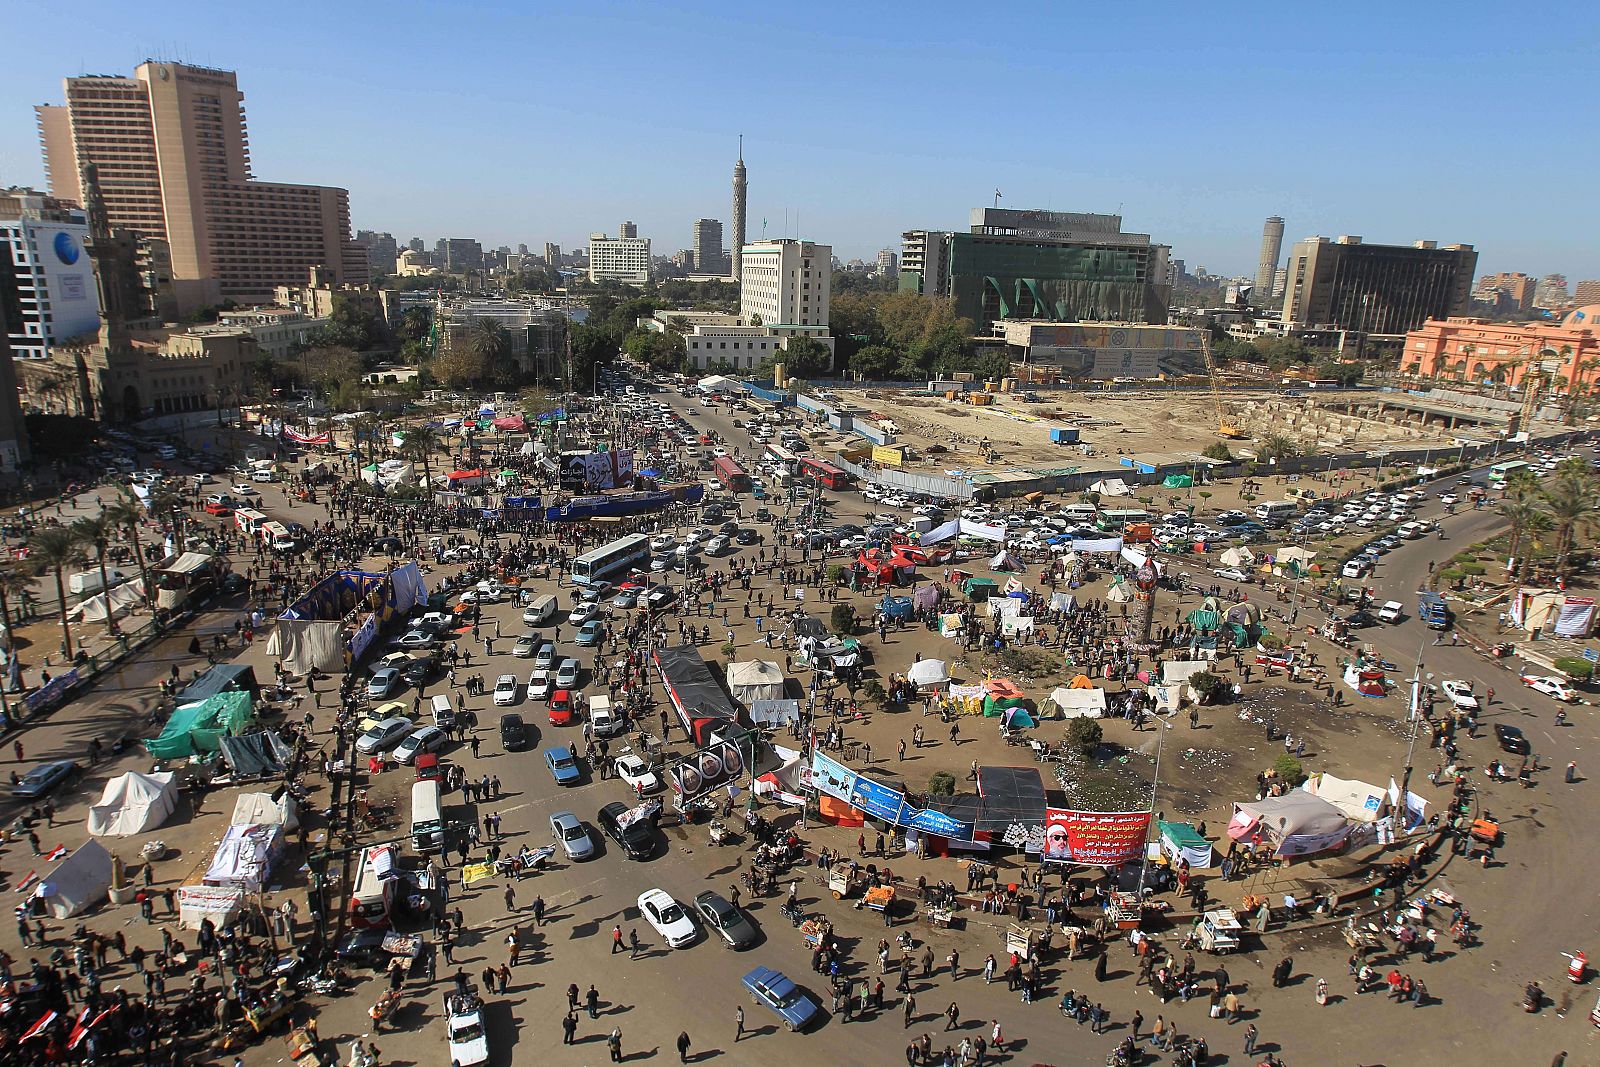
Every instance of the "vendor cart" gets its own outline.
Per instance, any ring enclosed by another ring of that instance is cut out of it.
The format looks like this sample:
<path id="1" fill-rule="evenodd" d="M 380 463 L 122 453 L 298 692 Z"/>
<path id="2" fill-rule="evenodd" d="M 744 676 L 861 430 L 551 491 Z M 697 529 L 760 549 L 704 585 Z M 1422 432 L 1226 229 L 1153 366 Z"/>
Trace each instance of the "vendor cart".
<path id="1" fill-rule="evenodd" d="M 1501 841 L 1501 830 L 1499 824 L 1491 819 L 1480 818 L 1472 821 L 1469 832 L 1472 838 L 1479 843 L 1492 847 L 1499 845 Z"/>
<path id="2" fill-rule="evenodd" d="M 924 907 L 923 912 L 924 921 L 931 927 L 942 929 L 951 929 L 955 927 L 957 922 L 955 910 L 951 906 L 929 905 Z"/>
<path id="3" fill-rule="evenodd" d="M 301 1067 L 335 1067 L 336 1057 L 322 1053 L 315 1030 L 310 1025 L 293 1028 L 285 1038 L 291 1060 Z"/>
<path id="4" fill-rule="evenodd" d="M 292 1005 L 292 1001 L 280 994 L 275 994 L 246 1009 L 244 1015 L 245 1020 L 256 1034 L 266 1033 L 275 1023 L 289 1015 Z"/>
<path id="5" fill-rule="evenodd" d="M 730 843 L 733 839 L 733 834 L 726 825 L 719 819 L 712 819 L 709 825 L 709 836 L 711 845 L 720 846 Z"/>
<path id="6" fill-rule="evenodd" d="M 1384 950 L 1386 946 L 1376 928 L 1363 928 L 1356 925 L 1353 915 L 1342 927 L 1343 936 L 1349 946 L 1363 955 Z"/>
<path id="7" fill-rule="evenodd" d="M 1224 908 L 1205 912 L 1198 923 L 1198 934 L 1201 947 L 1204 951 L 1219 954 L 1238 950 L 1240 946 L 1240 934 L 1243 928 L 1232 910 Z"/>
<path id="8" fill-rule="evenodd" d="M 1014 923 L 1008 924 L 1006 939 L 1006 950 L 1008 954 L 1014 955 L 1020 960 L 1030 960 L 1039 944 L 1036 932 L 1030 928 Z"/>
<path id="9" fill-rule="evenodd" d="M 809 919 L 801 923 L 798 928 L 803 940 L 807 946 L 814 949 L 820 946 L 829 933 L 829 927 L 825 919 Z"/>
<path id="10" fill-rule="evenodd" d="M 1139 928 L 1142 918 L 1142 909 L 1140 900 L 1136 894 L 1123 892 L 1113 892 L 1105 905 L 1106 918 L 1119 930 L 1130 930 Z"/>
<path id="11" fill-rule="evenodd" d="M 892 909 L 896 894 L 894 887 L 890 886 L 872 886 L 865 891 L 864 903 L 866 907 L 874 910 L 887 912 Z"/>
<path id="12" fill-rule="evenodd" d="M 845 867 L 836 867 L 829 870 L 827 878 L 827 888 L 835 899 L 845 899 L 853 896 L 861 890 L 863 881 L 859 874 Z"/>

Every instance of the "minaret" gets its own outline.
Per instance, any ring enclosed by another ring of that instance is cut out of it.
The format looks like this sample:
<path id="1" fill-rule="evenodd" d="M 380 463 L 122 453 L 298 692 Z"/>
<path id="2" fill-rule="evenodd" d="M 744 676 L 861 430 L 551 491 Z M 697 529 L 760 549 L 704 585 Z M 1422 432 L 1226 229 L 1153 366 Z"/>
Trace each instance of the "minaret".
<path id="1" fill-rule="evenodd" d="M 742 134 L 739 138 L 739 155 L 733 174 L 733 203 L 731 245 L 731 279 L 737 285 L 741 281 L 742 247 L 745 242 L 747 193 L 746 169 L 742 157 Z"/>
<path id="2" fill-rule="evenodd" d="M 99 182 L 97 164 L 90 162 L 82 168 L 80 181 L 90 234 L 88 251 L 97 285 L 101 319 L 117 327 L 121 327 L 126 318 L 123 296 L 123 279 L 119 276 L 121 263 L 114 247 L 112 233 Z"/>

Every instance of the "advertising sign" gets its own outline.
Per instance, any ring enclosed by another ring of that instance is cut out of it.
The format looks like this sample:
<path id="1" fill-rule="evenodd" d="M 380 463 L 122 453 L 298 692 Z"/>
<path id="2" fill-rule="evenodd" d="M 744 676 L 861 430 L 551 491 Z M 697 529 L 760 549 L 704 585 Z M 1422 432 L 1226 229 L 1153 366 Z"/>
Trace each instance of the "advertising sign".
<path id="1" fill-rule="evenodd" d="M 1043 859 L 1113 867 L 1143 856 L 1151 816 L 1149 812 L 1101 813 L 1054 808 L 1048 808 L 1046 817 Z"/>
<path id="2" fill-rule="evenodd" d="M 734 742 L 719 742 L 693 754 L 667 770 L 667 778 L 670 785 L 684 799 L 690 799 L 729 781 L 735 780 L 744 772 L 743 756 Z"/>
<path id="3" fill-rule="evenodd" d="M 903 462 L 903 451 L 900 447 L 874 446 L 871 450 L 871 458 L 873 462 L 883 465 L 899 467 Z"/>
<path id="4" fill-rule="evenodd" d="M 905 825 L 932 834 L 958 841 L 970 841 L 973 837 L 973 827 L 941 812 L 931 809 L 912 809 L 908 807 Z"/>
<path id="5" fill-rule="evenodd" d="M 902 792 L 858 775 L 855 779 L 850 804 L 873 817 L 895 823 L 900 823 L 906 806 Z"/>
<path id="6" fill-rule="evenodd" d="M 850 803 L 857 776 L 855 772 L 818 751 L 813 753 L 811 767 L 811 784 L 816 791 Z"/>
<path id="7" fill-rule="evenodd" d="M 73 224 L 24 222 L 24 227 L 31 231 L 31 247 L 37 249 L 37 267 L 43 278 L 51 309 L 50 342 L 58 343 L 99 329 L 98 293 L 93 279 L 92 264 L 84 245 L 88 232 L 88 226 Z"/>

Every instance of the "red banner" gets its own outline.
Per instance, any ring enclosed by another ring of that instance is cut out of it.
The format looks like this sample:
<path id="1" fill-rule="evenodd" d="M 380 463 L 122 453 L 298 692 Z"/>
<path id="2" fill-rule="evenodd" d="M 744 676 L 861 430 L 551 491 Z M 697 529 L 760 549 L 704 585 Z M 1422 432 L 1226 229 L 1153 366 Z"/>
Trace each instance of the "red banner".
<path id="1" fill-rule="evenodd" d="M 1043 859 L 1099 866 L 1114 866 L 1141 858 L 1143 854 L 1151 816 L 1148 812 L 1103 813 L 1051 808 L 1047 810 Z"/>

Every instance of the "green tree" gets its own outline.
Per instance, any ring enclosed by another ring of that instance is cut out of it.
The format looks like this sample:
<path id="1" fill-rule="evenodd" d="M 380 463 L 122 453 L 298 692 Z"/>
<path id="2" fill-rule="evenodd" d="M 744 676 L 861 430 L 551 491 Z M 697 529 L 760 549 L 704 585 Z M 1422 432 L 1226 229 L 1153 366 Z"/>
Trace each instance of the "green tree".
<path id="1" fill-rule="evenodd" d="M 844 637 L 853 635 L 856 623 L 854 610 L 852 606 L 846 603 L 835 603 L 830 612 L 830 628 L 836 636 Z"/>
<path id="2" fill-rule="evenodd" d="M 1288 435 L 1278 431 L 1268 431 L 1257 438 L 1256 454 L 1261 461 L 1284 458 L 1291 458 L 1300 454 L 1301 450 L 1298 444 Z"/>
<path id="3" fill-rule="evenodd" d="M 483 382 L 489 375 L 489 365 L 481 350 L 474 346 L 463 343 L 453 343 L 429 360 L 428 368 L 435 380 L 448 387 L 463 388 Z"/>
<path id="4" fill-rule="evenodd" d="M 930 796 L 954 796 L 956 785 L 955 777 L 950 771 L 938 771 L 931 775 L 927 790 Z"/>
<path id="5" fill-rule="evenodd" d="M 1097 720 L 1084 717 L 1077 717 L 1068 722 L 1065 738 L 1069 746 L 1077 751 L 1085 757 L 1090 756 L 1103 740 L 1103 729 Z"/>
<path id="6" fill-rule="evenodd" d="M 395 338 L 402 342 L 423 342 L 431 332 L 433 315 L 431 309 L 425 306 L 413 306 L 406 309 L 402 314 L 394 332 Z"/>
<path id="7" fill-rule="evenodd" d="M 1234 458 L 1227 444 L 1222 441 L 1216 441 L 1207 445 L 1202 451 L 1202 456 L 1211 459 L 1225 462 L 1230 461 Z"/>
<path id="8" fill-rule="evenodd" d="M 422 465 L 426 492 L 432 493 L 431 466 L 432 458 L 440 445 L 440 438 L 437 430 L 427 426 L 416 426 L 407 429 L 401 451 L 402 455 Z"/>
<path id="9" fill-rule="evenodd" d="M 895 368 L 898 362 L 895 351 L 887 346 L 879 344 L 857 348 L 849 357 L 847 364 L 850 370 L 869 380 L 880 380 L 888 378 Z"/>
<path id="10" fill-rule="evenodd" d="M 1542 490 L 1542 496 L 1554 526 L 1557 574 L 1566 575 L 1571 555 L 1577 536 L 1592 528 L 1600 505 L 1600 485 L 1588 461 L 1580 457 L 1574 457 L 1561 462 L 1546 480 Z"/>
<path id="11" fill-rule="evenodd" d="M 143 508 L 137 501 L 123 496 L 105 507 L 103 514 L 122 531 L 125 540 L 132 546 L 147 601 L 154 604 L 154 593 L 149 576 L 142 543 L 139 534 L 139 526 L 144 518 Z"/>
<path id="12" fill-rule="evenodd" d="M 110 592 L 111 586 L 106 560 L 108 547 L 116 532 L 114 524 L 103 511 L 99 516 L 79 518 L 72 523 L 69 529 L 79 542 L 94 557 L 101 580 L 101 591 L 106 598 L 106 627 L 109 634 L 115 635 L 118 629 L 112 609 Z"/>
<path id="13" fill-rule="evenodd" d="M 787 373 L 792 377 L 811 378 L 828 376 L 832 367 L 832 354 L 824 344 L 810 337 L 793 337 L 777 359 L 785 364 Z"/>
<path id="14" fill-rule="evenodd" d="M 37 531 L 28 539 L 29 559 L 41 572 L 53 572 L 61 615 L 60 621 L 63 634 L 63 653 L 68 660 L 72 659 L 74 649 L 70 624 L 64 578 L 66 568 L 79 565 L 84 561 L 83 547 L 74 532 L 65 527 L 49 527 Z"/>
<path id="15" fill-rule="evenodd" d="M 624 350 L 633 358 L 647 364 L 657 371 L 675 371 L 683 368 L 685 344 L 681 335 L 674 332 L 660 332 L 637 328 L 627 335 L 623 345 Z"/>
<path id="16" fill-rule="evenodd" d="M 580 388 L 579 383 L 591 382 L 594 366 L 610 364 L 616 357 L 621 344 L 605 330 L 595 325 L 585 323 L 572 326 L 569 335 L 571 370 L 574 388 Z"/>

